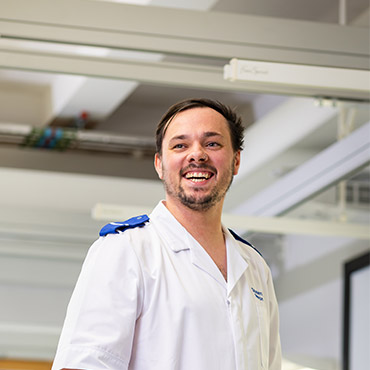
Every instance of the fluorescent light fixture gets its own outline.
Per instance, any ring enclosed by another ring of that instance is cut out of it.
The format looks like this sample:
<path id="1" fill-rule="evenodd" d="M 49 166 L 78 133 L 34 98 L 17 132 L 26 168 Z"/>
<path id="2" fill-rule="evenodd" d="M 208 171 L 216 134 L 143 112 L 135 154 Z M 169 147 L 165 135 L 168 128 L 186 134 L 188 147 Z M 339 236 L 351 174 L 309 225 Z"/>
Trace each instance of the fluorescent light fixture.
<path id="1" fill-rule="evenodd" d="M 347 94 L 349 99 L 354 93 L 357 97 L 358 93 L 362 94 L 365 99 L 369 100 L 370 82 L 370 72 L 366 70 L 326 67 L 292 64 L 269 62 L 264 62 L 252 60 L 240 60 L 235 58 L 230 60 L 229 64 L 224 66 L 224 79 L 231 81 L 239 81 L 253 83 L 259 86 L 263 85 L 268 86 L 274 85 L 284 87 L 307 89 L 308 95 L 327 96 L 331 96 L 331 93 L 341 92 Z"/>

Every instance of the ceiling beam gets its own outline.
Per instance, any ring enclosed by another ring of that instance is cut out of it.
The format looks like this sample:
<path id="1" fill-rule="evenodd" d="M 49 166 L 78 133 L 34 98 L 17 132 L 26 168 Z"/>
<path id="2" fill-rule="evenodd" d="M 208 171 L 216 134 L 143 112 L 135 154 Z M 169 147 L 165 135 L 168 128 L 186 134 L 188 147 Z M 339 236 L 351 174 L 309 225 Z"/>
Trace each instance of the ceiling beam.
<path id="1" fill-rule="evenodd" d="M 238 183 L 246 179 L 255 170 L 263 166 L 294 145 L 338 114 L 338 108 L 329 106 L 316 106 L 314 100 L 301 98 L 290 98 L 269 112 L 258 120 L 245 131 L 244 140 L 246 144 L 244 149 L 241 153 L 241 163 L 238 174 L 234 179 L 234 183 Z M 279 132 L 287 134 L 279 135 L 278 140 L 275 134 Z M 249 182 L 249 178 L 245 181 Z"/>
<path id="2" fill-rule="evenodd" d="M 201 88 L 216 89 L 228 91 L 243 91 L 248 90 L 243 86 L 237 87 L 230 82 L 223 79 L 222 68 L 215 67 L 163 62 L 150 62 L 121 60 L 95 57 L 80 56 L 27 51 L 15 47 L 5 49 L 0 46 L 0 67 L 6 68 L 35 71 L 41 71 L 53 73 L 60 73 L 89 76 L 120 79 L 164 85 L 186 86 L 194 88 Z"/>
<path id="3" fill-rule="evenodd" d="M 3 48 L 0 44 L 0 68 L 76 75 L 134 81 L 143 83 L 170 86 L 177 86 L 209 90 L 279 94 L 318 97 L 327 96 L 331 98 L 369 100 L 369 95 L 367 91 L 351 91 L 351 93 L 341 90 L 336 91 L 330 90 L 323 94 L 323 88 L 318 93 L 317 89 L 303 86 L 292 89 L 278 84 L 265 84 L 253 83 L 237 84 L 223 79 L 223 68 L 214 66 L 182 63 L 133 61 L 57 53 L 48 53 L 40 51 L 25 50 L 16 46 Z"/>
<path id="4" fill-rule="evenodd" d="M 230 57 L 289 63 L 303 63 L 316 65 L 368 69 L 369 37 L 367 29 L 329 24 L 236 14 L 132 5 L 82 0 L 65 0 L 61 1 L 33 0 L 32 5 L 26 0 L 1 0 L 0 5 L 0 37 L 38 40 L 62 43 L 79 44 L 111 48 L 130 49 L 184 55 L 231 59 Z"/>
<path id="5" fill-rule="evenodd" d="M 247 200 L 234 209 L 233 213 L 244 215 L 251 215 L 268 217 L 281 215 L 296 207 L 317 194 L 358 171 L 370 163 L 370 137 L 369 139 L 370 121 L 362 126 L 345 138 L 330 146 L 315 156 L 268 187 Z"/>

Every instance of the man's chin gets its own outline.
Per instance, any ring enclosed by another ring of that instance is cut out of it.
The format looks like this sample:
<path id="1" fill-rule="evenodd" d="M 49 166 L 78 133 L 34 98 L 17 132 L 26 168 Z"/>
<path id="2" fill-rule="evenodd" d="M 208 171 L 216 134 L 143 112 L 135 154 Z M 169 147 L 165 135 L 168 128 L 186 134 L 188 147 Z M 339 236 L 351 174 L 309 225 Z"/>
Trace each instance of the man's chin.
<path id="1" fill-rule="evenodd" d="M 188 196 L 184 195 L 180 197 L 182 204 L 193 210 L 201 211 L 205 211 L 213 207 L 217 202 L 217 201 L 216 197 L 212 196 Z"/>

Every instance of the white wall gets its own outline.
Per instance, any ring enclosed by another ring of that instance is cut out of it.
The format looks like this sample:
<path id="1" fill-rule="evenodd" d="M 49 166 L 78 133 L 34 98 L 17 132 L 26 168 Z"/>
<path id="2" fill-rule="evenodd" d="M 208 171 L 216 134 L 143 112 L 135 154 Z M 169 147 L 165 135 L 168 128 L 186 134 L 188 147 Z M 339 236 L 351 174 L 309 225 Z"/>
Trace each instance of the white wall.
<path id="1" fill-rule="evenodd" d="M 160 181 L 138 181 L 108 177 L 0 168 L 0 298 L 0 357 L 45 359 L 49 361 L 53 359 L 69 299 L 76 281 L 84 258 L 90 245 L 98 236 L 99 230 L 106 222 L 91 219 L 91 210 L 97 201 L 113 204 L 154 207 L 159 199 L 163 198 L 163 190 Z"/>
<path id="2" fill-rule="evenodd" d="M 281 337 L 284 356 L 293 361 L 315 369 L 330 370 L 341 369 L 342 352 L 344 282 L 344 263 L 369 249 L 369 242 L 365 241 L 336 238 L 325 238 L 294 236 L 285 236 L 282 243 L 283 264 L 275 283 L 275 287 L 279 302 L 281 322 Z M 370 292 L 364 292 L 368 296 L 370 300 Z"/>

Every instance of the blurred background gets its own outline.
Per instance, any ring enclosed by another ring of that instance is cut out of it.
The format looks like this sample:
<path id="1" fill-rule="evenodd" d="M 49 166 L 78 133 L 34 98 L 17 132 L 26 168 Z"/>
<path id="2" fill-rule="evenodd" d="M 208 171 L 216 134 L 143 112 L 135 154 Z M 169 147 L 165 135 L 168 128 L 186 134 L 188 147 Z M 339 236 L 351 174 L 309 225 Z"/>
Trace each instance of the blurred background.
<path id="1" fill-rule="evenodd" d="M 356 75 L 369 69 L 369 0 L 273 0 L 141 0 L 119 1 L 78 0 L 52 1 L 0 0 L 0 369 L 49 369 L 54 356 L 68 302 L 87 251 L 105 223 L 124 219 L 151 210 L 165 195 L 153 167 L 155 125 L 169 106 L 181 99 L 205 96 L 233 106 L 243 118 L 246 127 L 240 174 L 235 178 L 226 200 L 224 222 L 254 244 L 262 253 L 272 270 L 281 316 L 281 336 L 285 370 L 360 370 L 369 368 L 370 290 L 368 261 L 370 184 L 369 180 L 370 142 L 369 75 Z M 256 61 L 243 71 L 253 75 L 251 79 L 238 75 L 235 81 L 223 79 L 224 67 L 233 58 Z M 259 62 L 278 63 L 288 67 L 288 72 L 277 81 L 269 67 Z M 301 68 L 291 83 L 291 72 L 297 65 Z M 332 81 L 328 78 L 335 72 L 342 76 Z"/>

